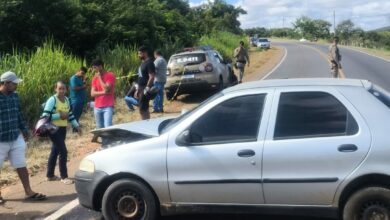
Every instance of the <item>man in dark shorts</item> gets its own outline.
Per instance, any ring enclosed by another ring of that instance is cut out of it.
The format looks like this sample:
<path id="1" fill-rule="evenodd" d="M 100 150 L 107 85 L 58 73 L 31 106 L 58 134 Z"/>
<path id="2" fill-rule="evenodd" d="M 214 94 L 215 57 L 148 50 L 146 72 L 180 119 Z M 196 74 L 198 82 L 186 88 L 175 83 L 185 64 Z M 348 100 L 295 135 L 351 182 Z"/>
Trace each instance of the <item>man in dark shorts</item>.
<path id="1" fill-rule="evenodd" d="M 155 73 L 155 66 L 153 60 L 150 58 L 147 47 L 143 46 L 139 48 L 138 53 L 139 58 L 142 60 L 142 64 L 140 66 L 138 70 L 138 87 L 139 85 L 138 91 L 139 107 L 140 113 L 142 120 L 150 119 L 149 104 L 150 99 L 147 95 L 153 85 Z"/>

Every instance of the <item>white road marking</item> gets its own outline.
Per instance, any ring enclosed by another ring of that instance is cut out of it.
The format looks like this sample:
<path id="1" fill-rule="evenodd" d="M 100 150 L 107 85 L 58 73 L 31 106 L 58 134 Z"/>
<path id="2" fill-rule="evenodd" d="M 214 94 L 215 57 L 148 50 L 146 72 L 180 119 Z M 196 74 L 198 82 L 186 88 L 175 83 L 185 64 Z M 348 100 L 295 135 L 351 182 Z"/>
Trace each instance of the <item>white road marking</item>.
<path id="1" fill-rule="evenodd" d="M 78 199 L 76 199 L 68 203 L 60 209 L 54 213 L 44 219 L 45 220 L 55 220 L 59 219 L 59 218 L 67 213 L 73 209 L 77 206 L 79 205 L 79 203 Z"/>
<path id="2" fill-rule="evenodd" d="M 371 56 L 377 58 L 378 58 L 387 62 L 390 62 L 390 60 L 384 58 L 379 56 L 368 53 L 364 51 L 359 50 L 354 48 L 344 46 L 340 46 L 344 49 L 352 50 L 354 51 L 362 53 L 366 55 Z"/>
<path id="3" fill-rule="evenodd" d="M 283 47 L 285 52 L 283 58 L 281 60 L 270 72 L 260 79 L 261 80 L 263 80 L 270 76 L 275 70 L 279 68 L 279 67 L 284 61 L 287 56 L 287 52 L 288 54 L 286 47 Z"/>

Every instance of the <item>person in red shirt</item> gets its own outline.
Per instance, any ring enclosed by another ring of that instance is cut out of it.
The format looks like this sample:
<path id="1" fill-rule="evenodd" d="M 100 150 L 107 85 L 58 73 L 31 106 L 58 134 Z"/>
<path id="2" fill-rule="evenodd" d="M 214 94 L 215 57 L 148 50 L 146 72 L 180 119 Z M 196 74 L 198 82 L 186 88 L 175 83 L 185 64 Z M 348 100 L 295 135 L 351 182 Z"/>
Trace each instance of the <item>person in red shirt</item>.
<path id="1" fill-rule="evenodd" d="M 102 60 L 97 59 L 92 62 L 92 68 L 95 73 L 95 75 L 92 81 L 91 97 L 95 98 L 94 107 L 94 112 L 96 124 L 96 128 L 104 128 L 112 125 L 112 121 L 113 111 L 115 99 L 114 92 L 115 94 L 115 83 L 116 79 L 114 73 L 108 71 L 104 69 L 104 64 Z M 102 143 L 104 147 L 104 139 Z"/>

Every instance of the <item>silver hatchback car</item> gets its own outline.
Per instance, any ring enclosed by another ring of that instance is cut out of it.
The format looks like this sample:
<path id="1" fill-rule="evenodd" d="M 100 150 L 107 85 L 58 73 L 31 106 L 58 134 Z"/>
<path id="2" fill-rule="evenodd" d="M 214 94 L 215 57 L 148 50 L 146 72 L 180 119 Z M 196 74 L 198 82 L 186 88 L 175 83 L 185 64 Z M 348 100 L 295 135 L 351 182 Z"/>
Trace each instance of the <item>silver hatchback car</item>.
<path id="1" fill-rule="evenodd" d="M 94 131 L 95 135 L 109 139 L 118 146 L 89 155 L 81 162 L 79 170 L 76 174 L 76 188 L 80 202 L 83 206 L 96 210 L 101 210 L 106 219 L 125 219 L 144 220 L 155 219 L 157 215 L 215 212 L 275 213 L 327 216 L 348 220 L 363 219 L 390 219 L 390 94 L 366 80 L 311 79 L 288 79 L 283 80 L 268 80 L 242 84 L 226 89 L 207 100 L 194 109 L 176 118 L 162 118 L 119 125 Z"/>

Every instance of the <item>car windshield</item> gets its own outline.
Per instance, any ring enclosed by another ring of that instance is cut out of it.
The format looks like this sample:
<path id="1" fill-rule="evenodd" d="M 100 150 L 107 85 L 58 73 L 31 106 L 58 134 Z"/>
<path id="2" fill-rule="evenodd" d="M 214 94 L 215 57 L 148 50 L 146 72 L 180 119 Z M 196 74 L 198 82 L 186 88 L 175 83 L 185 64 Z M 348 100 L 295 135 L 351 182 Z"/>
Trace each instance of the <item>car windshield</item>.
<path id="1" fill-rule="evenodd" d="M 375 85 L 373 85 L 369 90 L 370 93 L 372 94 L 379 100 L 388 107 L 390 108 L 390 93 L 384 89 L 379 86 Z"/>
<path id="2" fill-rule="evenodd" d="M 266 39 L 259 39 L 259 42 L 268 42 L 268 40 Z"/>
<path id="3" fill-rule="evenodd" d="M 190 54 L 176 55 L 171 58 L 170 63 L 171 64 L 182 65 L 195 64 L 199 64 L 205 62 L 206 58 L 204 53 L 192 53 Z"/>
<path id="4" fill-rule="evenodd" d="M 224 93 L 220 92 L 216 94 L 207 99 L 197 106 L 191 110 L 190 110 L 174 119 L 169 119 L 160 124 L 160 128 L 159 126 L 160 135 L 165 133 L 169 131 L 179 123 L 187 118 L 194 113 L 199 109 L 211 102 L 223 96 L 223 94 Z"/>

